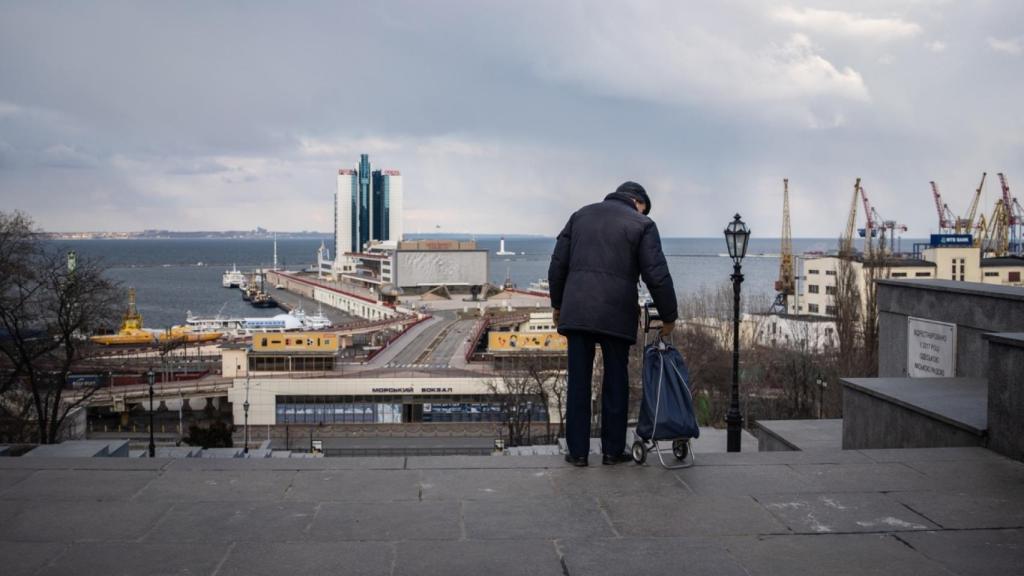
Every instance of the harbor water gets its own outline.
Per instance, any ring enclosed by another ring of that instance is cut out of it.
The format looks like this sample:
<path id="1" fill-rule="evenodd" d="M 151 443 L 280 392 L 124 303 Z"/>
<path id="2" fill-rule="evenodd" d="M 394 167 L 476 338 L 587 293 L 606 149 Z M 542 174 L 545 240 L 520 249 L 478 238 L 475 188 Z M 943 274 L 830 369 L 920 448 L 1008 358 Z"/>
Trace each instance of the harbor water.
<path id="1" fill-rule="evenodd" d="M 197 315 L 270 316 L 281 312 L 274 309 L 255 309 L 243 301 L 238 290 L 223 288 L 221 282 L 222 273 L 234 265 L 247 272 L 261 266 L 271 267 L 273 260 L 273 241 L 268 239 L 134 239 L 130 240 L 87 240 L 53 241 L 60 249 L 74 250 L 82 257 L 101 258 L 113 280 L 136 289 L 139 309 L 147 328 L 160 328 L 184 323 L 188 310 Z M 664 238 L 663 246 L 679 297 L 684 297 L 729 283 L 732 267 L 723 238 Z M 500 238 L 487 236 L 475 238 L 479 248 L 489 250 L 489 276 L 492 283 L 501 285 L 507 277 L 521 289 L 546 276 L 555 238 L 527 237 L 506 237 L 506 250 L 516 254 L 497 256 Z M 771 297 L 778 272 L 779 239 L 752 238 L 743 265 L 745 294 Z M 318 238 L 278 239 L 278 265 L 291 270 L 302 269 L 314 263 L 316 251 L 322 240 Z M 793 239 L 794 253 L 825 252 L 835 248 L 836 239 Z M 330 245 L 331 237 L 321 239 Z"/>

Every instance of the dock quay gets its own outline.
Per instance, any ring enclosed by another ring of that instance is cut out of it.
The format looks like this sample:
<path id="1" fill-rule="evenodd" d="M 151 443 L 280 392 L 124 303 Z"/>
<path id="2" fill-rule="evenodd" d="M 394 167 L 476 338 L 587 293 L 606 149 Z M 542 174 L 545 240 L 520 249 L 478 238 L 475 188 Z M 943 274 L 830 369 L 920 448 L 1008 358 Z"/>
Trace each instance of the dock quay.
<path id="1" fill-rule="evenodd" d="M 402 314 L 394 305 L 390 305 L 380 301 L 371 292 L 328 280 L 305 276 L 299 273 L 279 271 L 271 271 L 266 273 L 270 285 L 282 287 L 276 293 L 284 291 L 297 295 L 335 310 L 342 311 L 348 315 L 370 320 L 383 320 Z"/>

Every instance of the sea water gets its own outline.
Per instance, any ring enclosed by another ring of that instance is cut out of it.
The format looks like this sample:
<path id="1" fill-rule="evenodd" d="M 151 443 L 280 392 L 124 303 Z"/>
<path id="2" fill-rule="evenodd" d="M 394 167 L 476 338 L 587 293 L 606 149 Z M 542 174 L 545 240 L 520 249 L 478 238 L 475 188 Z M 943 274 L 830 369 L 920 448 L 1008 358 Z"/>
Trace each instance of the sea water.
<path id="1" fill-rule="evenodd" d="M 270 316 L 281 312 L 273 309 L 255 309 L 242 300 L 240 290 L 221 287 L 222 273 L 234 265 L 246 272 L 262 266 L 269 268 L 273 263 L 273 239 L 132 239 L 127 240 L 86 240 L 52 241 L 59 250 L 75 250 L 80 257 L 100 258 L 112 279 L 136 290 L 138 307 L 147 328 L 160 328 L 184 323 L 188 310 L 197 315 Z M 680 298 L 729 284 L 733 266 L 723 238 L 664 238 L 663 249 Z M 521 289 L 546 276 L 555 238 L 506 236 L 506 249 L 516 255 L 498 257 L 499 236 L 475 237 L 479 249 L 489 250 L 489 279 L 499 286 L 508 278 Z M 744 294 L 769 298 L 774 295 L 774 282 L 778 275 L 780 244 L 778 239 L 752 238 L 743 264 Z M 314 264 L 321 241 L 330 246 L 331 236 L 321 238 L 277 239 L 278 265 L 292 271 Z M 836 239 L 793 239 L 794 253 L 825 252 L 835 249 Z"/>

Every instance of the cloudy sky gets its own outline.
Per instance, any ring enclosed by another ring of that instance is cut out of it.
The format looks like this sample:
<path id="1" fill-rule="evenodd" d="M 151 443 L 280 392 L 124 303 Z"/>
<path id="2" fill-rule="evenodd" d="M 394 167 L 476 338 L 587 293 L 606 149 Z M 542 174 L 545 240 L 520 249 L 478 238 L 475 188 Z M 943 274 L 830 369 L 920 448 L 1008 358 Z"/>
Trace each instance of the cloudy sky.
<path id="1" fill-rule="evenodd" d="M 1024 3 L 1018 0 L 696 1 L 411 2 L 0 2 L 0 210 L 25 209 L 47 230 L 235 229 L 330 230 L 336 168 L 355 166 L 359 153 L 369 153 L 375 168 L 398 168 L 404 174 L 407 231 L 556 234 L 570 212 L 632 178 L 648 188 L 664 236 L 716 236 L 737 210 L 760 236 L 780 235 L 783 176 L 790 179 L 794 236 L 835 238 L 844 226 L 854 179 L 859 176 L 880 215 L 905 223 L 916 238 L 934 231 L 937 221 L 928 182 L 936 179 L 953 212 L 963 213 L 983 171 L 1004 172 L 1024 197 Z M 1000 190 L 994 178 L 985 185 L 984 206 L 989 211 Z"/>

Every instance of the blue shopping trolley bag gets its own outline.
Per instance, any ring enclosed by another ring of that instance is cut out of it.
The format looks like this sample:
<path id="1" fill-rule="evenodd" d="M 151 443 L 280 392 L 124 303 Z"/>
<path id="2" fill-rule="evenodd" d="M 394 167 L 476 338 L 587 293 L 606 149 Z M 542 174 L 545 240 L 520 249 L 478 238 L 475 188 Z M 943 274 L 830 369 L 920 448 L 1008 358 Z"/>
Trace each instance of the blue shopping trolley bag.
<path id="1" fill-rule="evenodd" d="M 700 435 L 689 385 L 689 376 L 687 366 L 680 352 L 671 345 L 660 340 L 646 346 L 644 353 L 643 378 L 643 395 L 636 434 L 644 440 L 696 439 Z"/>

